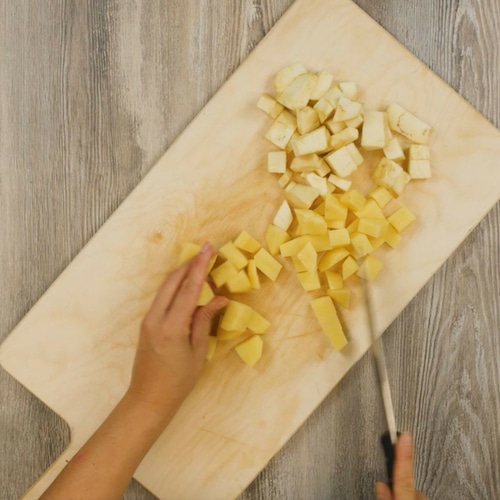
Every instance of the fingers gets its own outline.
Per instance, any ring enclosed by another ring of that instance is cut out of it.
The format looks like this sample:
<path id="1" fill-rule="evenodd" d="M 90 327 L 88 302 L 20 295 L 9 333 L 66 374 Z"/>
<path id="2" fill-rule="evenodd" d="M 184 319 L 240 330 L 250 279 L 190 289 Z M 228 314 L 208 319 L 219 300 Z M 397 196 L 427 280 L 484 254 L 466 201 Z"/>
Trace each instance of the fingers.
<path id="1" fill-rule="evenodd" d="M 393 475 L 393 485 L 394 497 L 398 500 L 415 500 L 416 493 L 414 487 L 413 464 L 413 455 L 414 455 L 411 435 L 408 433 L 403 433 L 399 438 L 396 444 L 395 451 L 395 461 Z"/>
<path id="2" fill-rule="evenodd" d="M 417 491 L 416 494 L 415 500 L 428 500 L 428 497 L 426 495 L 419 491 Z"/>
<path id="3" fill-rule="evenodd" d="M 228 301 L 227 297 L 217 296 L 209 303 L 197 311 L 193 319 L 192 327 L 191 340 L 194 350 L 200 352 L 204 355 L 206 353 L 207 341 L 211 328 L 211 324 L 216 313 L 227 305 Z"/>
<path id="4" fill-rule="evenodd" d="M 391 490 L 388 485 L 382 482 L 376 482 L 376 500 L 391 500 L 393 499 Z"/>

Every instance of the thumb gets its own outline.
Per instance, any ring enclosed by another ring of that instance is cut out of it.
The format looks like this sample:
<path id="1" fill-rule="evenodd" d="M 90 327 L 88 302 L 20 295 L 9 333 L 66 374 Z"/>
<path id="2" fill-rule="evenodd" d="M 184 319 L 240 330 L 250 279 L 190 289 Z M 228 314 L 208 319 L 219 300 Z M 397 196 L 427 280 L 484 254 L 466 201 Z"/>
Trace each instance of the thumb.
<path id="1" fill-rule="evenodd" d="M 396 456 L 393 474 L 393 489 L 395 497 L 399 500 L 414 500 L 415 496 L 413 469 L 413 447 L 412 438 L 409 433 L 403 433 L 398 440 L 396 444 L 395 453 Z"/>
<path id="2" fill-rule="evenodd" d="M 208 339 L 210 333 L 212 321 L 217 312 L 225 307 L 228 302 L 228 298 L 221 296 L 216 296 L 206 305 L 198 309 L 193 317 L 191 342 L 194 350 L 204 355 L 206 354 Z"/>

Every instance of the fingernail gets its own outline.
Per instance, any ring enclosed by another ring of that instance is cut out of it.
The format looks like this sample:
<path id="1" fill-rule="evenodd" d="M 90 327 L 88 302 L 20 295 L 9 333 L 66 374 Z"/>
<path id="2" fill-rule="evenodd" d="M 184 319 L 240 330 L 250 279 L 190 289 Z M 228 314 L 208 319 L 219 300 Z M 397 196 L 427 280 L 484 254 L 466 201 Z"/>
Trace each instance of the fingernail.
<path id="1" fill-rule="evenodd" d="M 400 446 L 407 448 L 412 446 L 412 437 L 410 433 L 408 432 L 403 432 L 399 438 Z"/>
<path id="2" fill-rule="evenodd" d="M 204 242 L 201 248 L 200 253 L 206 253 L 210 251 L 211 247 L 210 243 L 208 242 Z"/>
<path id="3" fill-rule="evenodd" d="M 226 297 L 222 296 L 218 296 L 217 299 L 217 306 L 221 308 L 227 306 L 229 299 Z"/>

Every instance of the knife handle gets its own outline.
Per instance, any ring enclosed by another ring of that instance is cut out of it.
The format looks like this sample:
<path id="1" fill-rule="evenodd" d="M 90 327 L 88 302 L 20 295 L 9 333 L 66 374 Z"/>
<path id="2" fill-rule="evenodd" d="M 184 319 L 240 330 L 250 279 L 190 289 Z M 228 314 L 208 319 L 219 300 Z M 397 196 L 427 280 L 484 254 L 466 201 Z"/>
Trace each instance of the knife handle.
<path id="1" fill-rule="evenodd" d="M 387 431 L 382 434 L 381 438 L 381 442 L 384 452 L 386 461 L 386 465 L 388 480 L 388 484 L 392 491 L 393 470 L 395 459 L 395 451 L 394 446 L 391 441 L 390 435 L 391 434 Z M 398 431 L 397 436 L 399 437 L 401 433 Z"/>

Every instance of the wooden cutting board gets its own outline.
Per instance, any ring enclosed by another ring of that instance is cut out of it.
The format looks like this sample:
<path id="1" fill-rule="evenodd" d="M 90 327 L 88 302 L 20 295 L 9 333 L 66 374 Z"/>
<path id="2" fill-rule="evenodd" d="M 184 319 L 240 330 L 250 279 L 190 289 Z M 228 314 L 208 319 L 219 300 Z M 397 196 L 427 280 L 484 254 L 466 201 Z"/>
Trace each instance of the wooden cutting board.
<path id="1" fill-rule="evenodd" d="M 139 324 L 167 270 L 174 266 L 182 242 L 211 240 L 218 246 L 245 228 L 261 239 L 282 197 L 273 177 L 265 173 L 265 153 L 273 148 L 262 138 L 271 121 L 254 106 L 261 92 L 271 90 L 272 76 L 284 65 L 297 61 L 305 62 L 311 70 L 330 69 L 338 79 L 358 81 L 367 108 L 378 109 L 394 100 L 414 111 L 435 129 L 431 145 L 435 175 L 432 180 L 410 184 L 402 201 L 419 216 L 397 251 L 378 252 L 387 266 L 373 288 L 379 335 L 392 321 L 500 197 L 500 132 L 349 0 L 298 0 L 269 34 L 9 336 L 0 351 L 0 362 L 10 373 L 69 423 L 73 434 L 69 448 L 25 498 L 37 498 L 91 433 L 98 427 L 127 387 Z M 244 299 L 273 321 L 272 331 L 266 335 L 264 357 L 254 369 L 244 367 L 233 351 L 222 349 L 207 367 L 199 384 L 134 475 L 148 489 L 162 499 L 189 500 L 235 499 L 365 352 L 370 342 L 357 292 L 352 309 L 343 313 L 351 344 L 341 353 L 333 352 L 312 316 L 307 297 L 288 266 L 274 285 L 267 283 Z M 364 186 L 370 185 L 365 172 Z"/>

